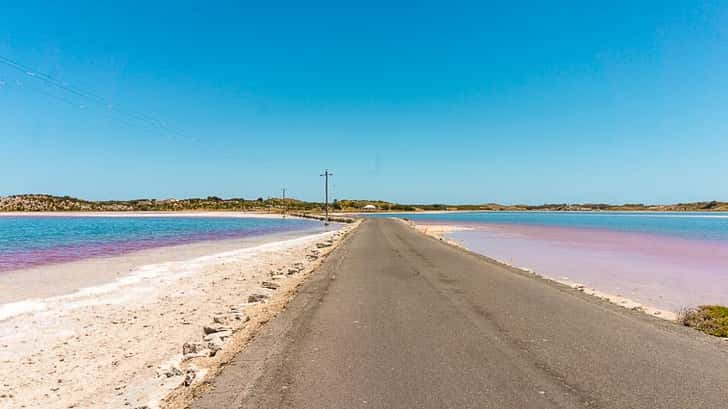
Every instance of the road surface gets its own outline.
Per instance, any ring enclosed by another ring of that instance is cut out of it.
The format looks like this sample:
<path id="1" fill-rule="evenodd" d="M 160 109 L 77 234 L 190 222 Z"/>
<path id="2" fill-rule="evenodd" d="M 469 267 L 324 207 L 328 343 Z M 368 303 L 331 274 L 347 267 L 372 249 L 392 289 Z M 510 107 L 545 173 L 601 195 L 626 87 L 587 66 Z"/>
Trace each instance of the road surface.
<path id="1" fill-rule="evenodd" d="M 338 248 L 304 286 L 285 312 L 265 326 L 263 330 L 215 381 L 212 388 L 192 404 L 195 409 L 256 408 L 632 408 L 728 408 L 728 343 L 644 314 L 624 309 L 558 284 L 523 273 L 420 234 L 398 220 L 376 219 L 368 220 Z"/>

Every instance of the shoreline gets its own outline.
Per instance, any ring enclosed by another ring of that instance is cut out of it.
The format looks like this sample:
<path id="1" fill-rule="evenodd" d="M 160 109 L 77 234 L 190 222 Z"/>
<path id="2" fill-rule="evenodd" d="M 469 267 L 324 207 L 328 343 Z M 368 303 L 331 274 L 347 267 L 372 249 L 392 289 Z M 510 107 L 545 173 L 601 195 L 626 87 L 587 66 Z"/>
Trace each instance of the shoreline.
<path id="1" fill-rule="evenodd" d="M 105 284 L 124 276 L 134 270 L 147 265 L 171 262 L 178 262 L 217 253 L 257 246 L 274 242 L 302 237 L 324 232 L 320 230 L 300 230 L 302 231 L 279 232 L 229 239 L 211 240 L 146 248 L 118 255 L 91 257 L 57 263 L 51 263 L 14 270 L 0 271 L 0 321 L 3 320 L 3 305 L 34 298 L 46 298 L 70 294 L 81 289 Z"/>
<path id="2" fill-rule="evenodd" d="M 156 210 L 144 211 L 135 210 L 125 211 L 78 211 L 71 210 L 67 211 L 0 211 L 0 217 L 147 217 L 248 217 L 271 218 L 283 218 L 283 213 L 273 212 L 269 213 L 258 210 L 246 211 L 220 210 L 174 210 L 160 211 Z M 656 210 L 652 209 L 640 210 L 551 210 L 547 209 L 529 210 L 522 209 L 496 210 L 481 209 L 483 210 L 434 210 L 412 211 L 375 211 L 371 212 L 359 211 L 331 212 L 331 216 L 358 217 L 365 217 L 369 215 L 400 215 L 437 214 L 486 213 L 557 213 L 562 214 L 581 213 L 590 214 L 609 213 L 624 214 L 628 213 L 645 214 L 668 214 L 677 215 L 689 213 L 696 213 L 702 215 L 724 216 L 728 217 L 728 210 Z M 290 210 L 285 217 L 301 219 L 295 210 Z"/>
<path id="3" fill-rule="evenodd" d="M 357 224 L 321 233 L 302 234 L 298 237 L 268 237 L 266 241 L 243 243 L 234 241 L 221 246 L 218 241 L 195 249 L 170 249 L 171 258 L 160 260 L 158 254 L 148 254 L 131 263 L 122 256 L 118 257 L 124 266 L 133 265 L 112 280 L 60 295 L 21 301 L 24 311 L 5 311 L 6 318 L 0 321 L 0 364 L 4 369 L 0 376 L 0 407 L 89 408 L 122 407 L 160 407 L 171 396 L 184 396 L 210 376 L 245 344 L 245 340 L 254 334 L 258 327 L 282 309 L 297 287 Z"/>
<path id="4" fill-rule="evenodd" d="M 33 249 L 21 257 L 0 257 L 0 303 L 4 302 L 2 293 L 9 288 L 3 286 L 3 275 L 19 275 L 21 282 L 25 277 L 14 273 L 21 271 L 35 273 L 66 263 L 82 262 L 86 260 L 121 256 L 146 251 L 159 251 L 164 255 L 165 249 L 178 246 L 199 245 L 210 242 L 232 242 L 236 240 L 243 242 L 254 240 L 259 237 L 291 233 L 296 234 L 325 229 L 324 225 L 320 226 L 299 217 L 251 213 L 233 213 L 229 212 L 214 214 L 208 212 L 163 214 L 157 213 L 140 214 L 136 213 L 116 213 L 108 214 L 97 212 L 85 212 L 71 215 L 46 213 L 10 215 L 6 213 L 0 213 L 0 222 L 9 218 L 17 220 L 36 218 L 49 220 L 54 219 L 65 219 L 88 220 L 104 218 L 108 220 L 161 219 L 175 219 L 180 221 L 196 219 L 200 220 L 211 219 L 249 221 L 253 223 L 261 223 L 266 220 L 275 225 L 271 229 L 253 228 L 248 231 L 242 230 L 229 234 L 223 231 L 203 234 L 191 231 L 177 235 L 159 234 L 153 233 L 147 236 L 124 237 L 120 239 L 100 240 L 67 244 L 58 241 L 49 247 Z M 280 223 L 289 223 L 289 229 Z"/>
<path id="5" fill-rule="evenodd" d="M 437 224 L 417 223 L 411 220 L 406 220 L 397 218 L 416 230 L 429 236 L 465 250 L 485 257 L 493 261 L 508 267 L 513 268 L 528 274 L 566 286 L 583 293 L 609 302 L 624 308 L 642 312 L 648 315 L 663 319 L 670 321 L 676 321 L 678 317 L 677 313 L 641 303 L 626 297 L 600 291 L 597 289 L 588 287 L 581 283 L 572 280 L 545 275 L 531 269 L 510 263 L 493 257 L 489 255 L 473 251 L 459 242 L 446 236 L 452 232 L 472 230 L 471 228 L 454 224 Z"/>

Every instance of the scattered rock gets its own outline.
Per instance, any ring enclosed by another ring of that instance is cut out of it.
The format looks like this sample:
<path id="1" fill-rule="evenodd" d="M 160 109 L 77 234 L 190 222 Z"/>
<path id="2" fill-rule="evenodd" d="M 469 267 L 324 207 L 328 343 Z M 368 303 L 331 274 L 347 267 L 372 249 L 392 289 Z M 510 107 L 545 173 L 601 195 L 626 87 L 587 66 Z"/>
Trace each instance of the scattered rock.
<path id="1" fill-rule="evenodd" d="M 249 295 L 248 300 L 249 303 L 255 303 L 264 301 L 267 298 L 269 298 L 269 296 L 265 294 L 258 293 L 254 293 L 254 294 Z M 290 271 L 289 269 L 289 273 L 290 275 Z"/>
<path id="2" fill-rule="evenodd" d="M 214 323 L 229 327 L 233 327 L 246 322 L 249 321 L 249 317 L 244 313 L 235 311 L 229 314 L 219 314 L 213 317 L 213 321 Z"/>
<path id="3" fill-rule="evenodd" d="M 280 286 L 279 284 L 267 281 L 263 281 L 261 284 L 261 285 L 263 288 L 267 288 L 273 290 L 275 290 L 279 288 Z"/>
<path id="4" fill-rule="evenodd" d="M 316 243 L 316 247 L 320 249 L 320 248 L 324 248 L 331 247 L 332 245 L 332 243 L 322 242 L 318 242 L 320 243 Z"/>
<path id="5" fill-rule="evenodd" d="M 244 323 L 248 322 L 250 319 L 248 315 L 244 313 L 240 312 L 242 313 L 237 313 L 233 315 L 236 320 L 241 322 Z"/>
<path id="6" fill-rule="evenodd" d="M 193 370 L 187 370 L 185 376 L 184 382 L 184 386 L 188 387 L 191 386 L 194 381 L 196 377 L 196 372 Z"/>
<path id="7" fill-rule="evenodd" d="M 187 342 L 183 344 L 182 351 L 183 356 L 196 355 L 200 353 L 203 349 L 203 345 L 201 343 L 195 342 Z"/>
<path id="8" fill-rule="evenodd" d="M 162 369 L 162 374 L 168 378 L 179 376 L 183 376 L 183 373 L 179 368 L 175 366 L 171 366 L 171 367 Z"/>
<path id="9" fill-rule="evenodd" d="M 203 332 L 207 335 L 222 332 L 228 331 L 232 331 L 231 328 L 225 325 L 221 325 L 220 323 L 215 323 L 213 324 L 204 326 L 203 328 Z"/>
<path id="10" fill-rule="evenodd" d="M 295 263 L 292 267 L 288 269 L 288 275 L 290 275 L 298 273 L 304 270 L 305 268 L 303 264 L 304 263 Z"/>
<path id="11" fill-rule="evenodd" d="M 220 337 L 214 337 L 208 341 L 207 346 L 210 352 L 210 356 L 215 356 L 217 352 L 223 348 L 224 342 Z"/>
<path id="12" fill-rule="evenodd" d="M 223 340 L 232 336 L 233 331 L 229 330 L 227 331 L 223 331 L 209 334 L 203 337 L 203 340 L 208 342 L 217 339 Z"/>
<path id="13" fill-rule="evenodd" d="M 224 325 L 228 325 L 230 321 L 232 318 L 226 315 L 215 315 L 217 316 L 213 316 L 213 322 L 217 324 Z"/>

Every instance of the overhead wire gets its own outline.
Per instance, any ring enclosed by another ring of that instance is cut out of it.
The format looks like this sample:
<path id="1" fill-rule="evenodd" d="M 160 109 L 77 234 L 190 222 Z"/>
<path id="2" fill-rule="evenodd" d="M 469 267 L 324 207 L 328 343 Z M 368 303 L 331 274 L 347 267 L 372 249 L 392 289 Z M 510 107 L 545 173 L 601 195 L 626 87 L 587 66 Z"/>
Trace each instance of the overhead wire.
<path id="1" fill-rule="evenodd" d="M 126 120 L 121 120 L 128 125 L 132 125 L 129 119 L 144 124 L 152 129 L 158 129 L 174 136 L 186 139 L 193 139 L 186 137 L 182 131 L 151 115 L 119 107 L 95 93 L 70 84 L 60 80 L 50 75 L 34 69 L 13 59 L 0 55 L 0 63 L 13 69 L 30 78 L 36 79 L 56 88 L 80 98 L 94 103 L 101 106 L 112 114 L 126 116 Z M 75 105 L 66 98 L 61 97 L 45 92 L 40 92 L 48 96 Z"/>

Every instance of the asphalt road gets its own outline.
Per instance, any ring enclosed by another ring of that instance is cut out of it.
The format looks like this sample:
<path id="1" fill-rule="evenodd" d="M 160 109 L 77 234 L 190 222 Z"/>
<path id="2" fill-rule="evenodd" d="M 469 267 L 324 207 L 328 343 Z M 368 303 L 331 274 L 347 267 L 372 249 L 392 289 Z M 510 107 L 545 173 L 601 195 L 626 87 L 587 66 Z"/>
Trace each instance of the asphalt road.
<path id="1" fill-rule="evenodd" d="M 193 408 L 610 408 L 620 409 L 635 408 L 728 408 L 728 343 L 665 321 L 609 304 L 566 287 L 509 268 L 425 236 L 396 220 L 375 219 L 366 221 L 317 271 L 284 313 L 272 321 L 215 381 L 213 388 L 194 402 Z"/>

